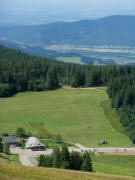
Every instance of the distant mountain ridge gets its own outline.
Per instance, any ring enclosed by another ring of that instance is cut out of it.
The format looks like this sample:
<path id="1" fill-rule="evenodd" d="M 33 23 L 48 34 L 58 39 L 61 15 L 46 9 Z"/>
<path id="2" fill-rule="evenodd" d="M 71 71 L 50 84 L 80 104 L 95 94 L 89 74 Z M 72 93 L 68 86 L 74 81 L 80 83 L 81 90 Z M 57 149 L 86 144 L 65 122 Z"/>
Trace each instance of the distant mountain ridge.
<path id="1" fill-rule="evenodd" d="M 135 16 L 120 15 L 118 16 L 111 16 L 103 18 L 96 20 L 83 20 L 75 22 L 61 22 L 44 25 L 32 26 L 9 27 L 5 27 L 1 26 L 0 29 L 0 39 L 5 39 L 12 42 L 22 42 L 26 44 L 41 45 L 55 45 L 53 44 L 59 45 L 63 44 L 78 45 L 110 45 L 131 46 L 135 46 Z"/>

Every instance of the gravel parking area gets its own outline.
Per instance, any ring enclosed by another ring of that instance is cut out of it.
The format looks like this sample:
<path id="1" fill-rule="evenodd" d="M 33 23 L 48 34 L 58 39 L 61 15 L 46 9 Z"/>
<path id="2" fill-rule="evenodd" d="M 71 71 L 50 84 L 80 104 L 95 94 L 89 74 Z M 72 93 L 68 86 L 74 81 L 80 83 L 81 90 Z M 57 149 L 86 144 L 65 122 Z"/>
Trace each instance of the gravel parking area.
<path id="1" fill-rule="evenodd" d="M 50 149 L 43 151 L 38 151 L 24 150 L 25 149 L 11 147 L 10 150 L 11 153 L 13 154 L 17 154 L 19 155 L 19 159 L 22 165 L 27 166 L 37 166 L 38 164 L 37 160 L 35 159 L 42 154 L 47 155 L 51 154 L 53 151 L 54 150 Z"/>

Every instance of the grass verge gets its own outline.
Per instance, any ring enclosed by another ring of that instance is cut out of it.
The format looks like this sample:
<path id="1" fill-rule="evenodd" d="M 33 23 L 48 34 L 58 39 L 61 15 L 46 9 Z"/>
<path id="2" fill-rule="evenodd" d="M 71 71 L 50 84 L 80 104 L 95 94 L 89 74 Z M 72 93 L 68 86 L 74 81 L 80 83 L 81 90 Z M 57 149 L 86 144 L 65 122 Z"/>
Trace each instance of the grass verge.
<path id="1" fill-rule="evenodd" d="M 135 178 L 133 178 L 129 176 L 125 177 L 121 176 L 108 175 L 95 173 L 89 173 L 73 171 L 64 170 L 56 169 L 45 168 L 31 167 L 26 167 L 13 165 L 6 163 L 2 163 L 4 162 L 0 161 L 0 180 L 27 180 L 25 179 L 32 180 L 134 180 Z"/>

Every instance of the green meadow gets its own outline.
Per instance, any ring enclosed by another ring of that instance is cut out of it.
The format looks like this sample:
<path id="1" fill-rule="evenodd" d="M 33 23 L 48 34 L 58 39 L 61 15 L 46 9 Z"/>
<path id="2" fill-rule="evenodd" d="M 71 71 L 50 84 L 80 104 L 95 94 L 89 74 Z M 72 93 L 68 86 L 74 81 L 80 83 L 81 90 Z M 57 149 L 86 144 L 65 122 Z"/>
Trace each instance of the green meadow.
<path id="1" fill-rule="evenodd" d="M 74 57 L 57 57 L 56 59 L 59 61 L 71 63 L 82 64 L 83 64 L 81 60 L 81 57 L 76 57 L 78 56 Z"/>
<path id="2" fill-rule="evenodd" d="M 88 90 L 74 89 L 61 89 L 53 91 L 37 92 L 30 92 L 20 93 L 10 98 L 0 98 L 0 133 L 15 133 L 17 128 L 22 127 L 27 131 L 25 132 L 30 132 L 34 135 L 46 137 L 46 134 L 60 134 L 64 140 L 71 141 L 69 142 L 79 143 L 85 146 L 92 147 L 102 146 L 103 145 L 98 145 L 98 141 L 106 140 L 109 144 L 105 146 L 114 147 L 128 147 L 133 146 L 131 142 L 125 134 L 118 117 L 115 111 L 111 108 L 109 99 L 104 88 L 99 89 Z"/>
<path id="3" fill-rule="evenodd" d="M 101 154 L 101 156 L 96 156 L 93 154 L 91 155 L 93 164 L 93 168 L 96 172 L 97 173 L 113 174 L 117 175 L 134 176 L 135 178 L 135 173 L 134 169 L 135 165 L 135 156 L 131 155 L 130 156 L 128 155 L 105 155 Z"/>

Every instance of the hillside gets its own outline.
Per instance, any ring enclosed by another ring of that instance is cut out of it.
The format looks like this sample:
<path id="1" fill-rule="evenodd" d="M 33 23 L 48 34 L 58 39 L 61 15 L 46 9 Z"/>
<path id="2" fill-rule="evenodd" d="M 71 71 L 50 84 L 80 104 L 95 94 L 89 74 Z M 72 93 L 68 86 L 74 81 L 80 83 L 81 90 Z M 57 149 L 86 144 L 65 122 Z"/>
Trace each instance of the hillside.
<path id="1" fill-rule="evenodd" d="M 5 46 L 3 47 L 13 48 L 17 50 L 19 50 L 23 52 L 28 53 L 32 55 L 48 58 L 52 60 L 56 60 L 70 63 L 83 64 L 93 64 L 95 60 L 96 61 L 100 61 L 100 58 L 96 59 L 96 58 L 90 56 L 88 57 L 84 55 L 79 53 L 80 52 L 60 52 L 52 50 L 47 49 L 42 46 L 34 46 L 23 44 L 12 42 L 7 41 L 3 40 L 0 40 L 0 45 Z M 0 50 L 1 52 L 1 47 Z"/>
<path id="2" fill-rule="evenodd" d="M 25 179 L 34 180 L 73 180 L 134 180 L 135 178 L 127 176 L 128 177 L 119 176 L 109 175 L 94 173 L 89 173 L 73 171 L 64 170 L 54 169 L 44 168 L 40 168 L 34 167 L 36 168 L 18 166 L 9 164 L 4 162 L 0 161 L 0 180 L 27 180 Z"/>
<path id="3" fill-rule="evenodd" d="M 52 50 L 48 50 L 40 46 L 33 46 L 35 47 L 31 46 L 18 43 L 11 42 L 7 41 L 0 40 L 0 45 L 10 48 L 13 48 L 17 50 L 21 50 L 23 52 L 38 56 L 44 57 L 52 59 L 54 59 L 58 56 L 62 56 L 61 54 L 57 52 Z"/>
<path id="4" fill-rule="evenodd" d="M 64 85 L 70 85 L 76 88 L 81 86 L 86 87 L 91 87 L 108 86 L 109 88 L 107 92 L 110 93 L 109 89 L 116 92 L 115 88 L 119 81 L 116 77 L 126 77 L 126 82 L 130 82 L 128 87 L 127 84 L 123 83 L 125 87 L 122 95 L 125 103 L 134 105 L 134 89 L 131 89 L 131 82 L 135 82 L 132 79 L 135 75 L 134 67 L 130 66 L 83 66 L 46 60 L 47 59 L 29 55 L 18 51 L 0 46 L 0 88 L 0 97 L 5 98 L 1 100 L 1 107 L 0 111 L 1 115 L 1 133 L 11 132 L 15 132 L 18 127 L 23 126 L 29 134 L 30 130 L 34 135 L 45 136 L 44 131 L 48 131 L 53 134 L 61 134 L 64 139 L 80 143 L 86 146 L 97 146 L 99 141 L 107 140 L 109 142 L 109 146 L 131 146 L 131 143 L 124 133 L 122 126 L 119 122 L 120 121 L 115 111 L 111 108 L 110 101 L 106 93 L 103 89 L 95 89 L 94 91 L 86 90 L 86 91 L 71 89 L 58 89 Z M 129 124 L 131 118 L 129 118 L 128 126 L 133 128 L 125 128 L 126 132 L 128 130 L 128 134 L 127 134 L 134 144 L 134 127 Z M 114 105 L 120 105 L 121 96 L 118 95 L 119 99 L 115 98 Z M 116 78 L 116 81 L 112 88 L 107 84 L 114 81 L 112 80 Z M 10 97 L 17 93 L 17 95 L 8 99 L 3 97 Z M 125 119 L 128 114 L 122 118 L 121 123 Z M 18 104 L 18 101 L 22 103 L 24 104 Z M 50 90 L 57 90 L 55 91 L 48 91 Z M 122 78 L 120 82 L 123 82 Z M 26 92 L 24 93 L 19 93 L 20 92 Z"/>
<path id="5" fill-rule="evenodd" d="M 109 144 L 106 146 L 115 147 L 127 147 L 132 145 L 128 137 L 124 134 L 123 129 L 120 124 L 117 116 L 115 112 L 106 101 L 108 98 L 106 93 L 104 89 L 85 90 L 65 89 L 55 90 L 57 91 L 35 92 L 27 92 L 18 94 L 13 97 L 9 98 L 0 99 L 0 127 L 1 125 L 0 133 L 15 133 L 18 127 L 22 127 L 28 132 L 30 132 L 34 135 L 47 137 L 48 133 L 55 134 L 60 134 L 64 139 L 68 141 L 82 144 L 89 147 L 95 147 L 99 146 L 98 141 L 106 140 Z M 109 112 L 109 118 L 105 116 L 104 111 Z M 100 104 L 104 101 L 107 106 L 105 107 L 104 103 Z"/>
<path id="6" fill-rule="evenodd" d="M 135 38 L 134 34 L 135 30 L 135 16 L 108 16 L 110 17 L 103 18 L 96 20 L 85 20 L 74 22 L 61 22 L 45 25 L 30 26 L 10 27 L 5 27 L 1 26 L 0 29 L 0 39 L 5 39 L 9 41 L 18 42 L 22 42 L 28 44 L 42 45 L 63 44 L 86 45 L 111 45 L 130 46 L 134 46 L 135 44 Z"/>

